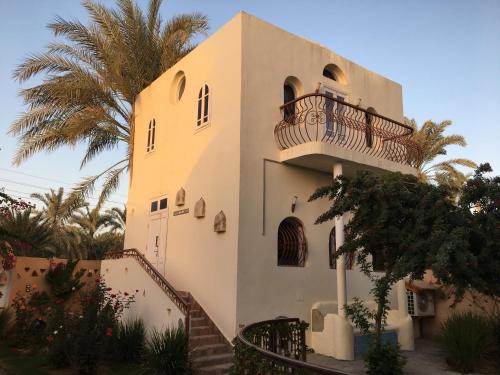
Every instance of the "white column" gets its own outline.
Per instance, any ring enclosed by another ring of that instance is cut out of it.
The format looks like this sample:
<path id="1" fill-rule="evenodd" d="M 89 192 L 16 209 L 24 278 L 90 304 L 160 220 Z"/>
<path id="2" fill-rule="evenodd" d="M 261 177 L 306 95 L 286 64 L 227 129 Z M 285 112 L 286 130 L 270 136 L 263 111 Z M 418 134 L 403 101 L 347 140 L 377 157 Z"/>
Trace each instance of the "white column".
<path id="1" fill-rule="evenodd" d="M 337 257 L 336 264 L 337 288 L 338 310 L 338 316 L 345 317 L 344 306 L 347 302 L 346 279 L 345 260 L 345 256 L 344 255 Z M 336 249 L 337 249 L 344 244 L 344 221 L 342 216 L 337 216 L 334 220 L 335 225 Z M 342 162 L 338 162 L 334 164 L 333 173 L 333 177 L 335 178 L 340 175 L 342 175 Z"/>

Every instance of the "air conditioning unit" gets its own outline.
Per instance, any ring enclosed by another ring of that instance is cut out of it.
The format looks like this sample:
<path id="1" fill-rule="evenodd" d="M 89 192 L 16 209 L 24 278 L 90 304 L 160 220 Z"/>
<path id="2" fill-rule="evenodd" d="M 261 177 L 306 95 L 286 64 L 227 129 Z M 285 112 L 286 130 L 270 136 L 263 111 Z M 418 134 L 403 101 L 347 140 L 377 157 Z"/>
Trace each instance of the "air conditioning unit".
<path id="1" fill-rule="evenodd" d="M 406 290 L 408 310 L 409 315 L 417 317 L 427 317 L 435 315 L 435 294 L 434 290 L 423 290 L 416 292 L 409 289 Z"/>

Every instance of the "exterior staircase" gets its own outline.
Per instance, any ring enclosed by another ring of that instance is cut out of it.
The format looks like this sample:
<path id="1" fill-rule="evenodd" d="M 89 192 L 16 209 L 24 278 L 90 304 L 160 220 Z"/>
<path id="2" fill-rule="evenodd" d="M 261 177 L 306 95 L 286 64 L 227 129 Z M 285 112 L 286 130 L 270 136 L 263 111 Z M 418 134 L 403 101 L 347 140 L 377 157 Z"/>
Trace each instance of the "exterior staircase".
<path id="1" fill-rule="evenodd" d="M 165 293 L 167 297 L 171 299 L 186 317 L 185 326 L 188 327 L 193 371 L 193 375 L 219 375 L 228 374 L 233 364 L 233 355 L 232 346 L 226 339 L 199 304 L 194 299 L 189 292 L 181 292 L 176 290 L 137 249 L 127 249 L 120 251 L 106 254 L 105 259 L 112 260 L 126 258 L 134 258 Z"/>
<path id="2" fill-rule="evenodd" d="M 190 320 L 189 325 L 190 347 L 191 347 L 193 371 L 195 375 L 217 375 L 228 374 L 233 362 L 233 357 L 232 346 L 225 338 L 216 326 L 201 307 L 188 292 L 178 292 L 181 297 L 190 305 Z"/>

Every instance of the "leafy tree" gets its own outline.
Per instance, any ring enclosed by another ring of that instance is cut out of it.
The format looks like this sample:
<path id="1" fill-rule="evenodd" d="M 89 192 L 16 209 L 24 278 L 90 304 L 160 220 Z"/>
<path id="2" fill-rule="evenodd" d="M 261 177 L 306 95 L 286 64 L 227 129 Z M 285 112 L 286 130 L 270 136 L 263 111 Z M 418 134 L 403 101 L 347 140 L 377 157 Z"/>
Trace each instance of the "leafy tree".
<path id="1" fill-rule="evenodd" d="M 10 128 L 10 134 L 20 136 L 20 144 L 14 159 L 16 165 L 41 151 L 52 151 L 63 146 L 72 146 L 79 143 L 86 143 L 87 149 L 81 163 L 82 167 L 105 151 L 113 150 L 124 143 L 127 150 L 123 158 L 96 175 L 84 179 L 74 192 L 73 197 L 90 194 L 99 180 L 104 180 L 100 204 L 116 189 L 121 175 L 131 167 L 133 150 L 134 120 L 133 105 L 138 94 L 164 72 L 195 47 L 194 39 L 208 30 L 207 16 L 197 13 L 177 15 L 164 22 L 159 14 L 161 0 L 150 0 L 145 14 L 133 0 L 117 0 L 117 9 L 111 9 L 91 0 L 84 0 L 83 5 L 90 17 L 90 23 L 86 25 L 78 21 L 70 21 L 59 17 L 48 26 L 55 36 L 66 38 L 49 44 L 44 52 L 26 58 L 14 72 L 14 77 L 23 82 L 35 77 L 43 80 L 21 92 L 28 109 Z"/>
<path id="2" fill-rule="evenodd" d="M 475 172 L 474 176 L 466 182 L 461 192 L 458 204 L 463 218 L 465 235 L 460 247 L 442 247 L 436 255 L 436 260 L 433 265 L 433 271 L 441 283 L 453 287 L 456 299 L 460 300 L 467 289 L 472 289 L 495 299 L 500 298 L 500 176 L 488 177 L 484 175 L 493 170 L 489 164 L 482 164 Z"/>
<path id="3" fill-rule="evenodd" d="M 468 159 L 461 158 L 445 160 L 437 163 L 433 163 L 436 158 L 442 156 L 447 155 L 447 148 L 450 146 L 457 146 L 466 147 L 466 142 L 463 136 L 454 134 L 450 135 L 444 135 L 445 130 L 453 123 L 448 120 L 437 123 L 431 121 L 427 121 L 419 128 L 415 120 L 405 119 L 405 122 L 416 130 L 414 134 L 414 139 L 422 150 L 422 155 L 421 159 L 417 161 L 417 175 L 420 181 L 427 182 L 433 182 L 447 186 L 456 194 L 466 180 L 467 175 L 457 169 L 457 165 L 469 168 L 476 168 L 477 164 Z"/>
<path id="4" fill-rule="evenodd" d="M 346 228 L 346 240 L 344 245 L 339 248 L 336 255 L 347 254 L 354 256 L 363 273 L 370 278 L 374 286 L 371 292 L 378 307 L 371 315 L 374 321 L 375 341 L 377 347 L 381 345 L 380 337 L 389 307 L 389 292 L 396 282 L 408 276 L 414 279 L 421 279 L 435 253 L 442 248 L 453 248 L 462 238 L 462 227 L 457 209 L 450 200 L 450 192 L 448 188 L 420 182 L 417 177 L 398 173 L 388 173 L 378 176 L 362 170 L 352 179 L 341 175 L 333 181 L 332 185 L 320 188 L 311 196 L 310 200 L 327 197 L 332 202 L 332 206 L 316 220 L 317 225 L 350 211 L 353 216 Z M 383 272 L 375 272 L 373 259 L 379 259 L 383 267 Z"/>

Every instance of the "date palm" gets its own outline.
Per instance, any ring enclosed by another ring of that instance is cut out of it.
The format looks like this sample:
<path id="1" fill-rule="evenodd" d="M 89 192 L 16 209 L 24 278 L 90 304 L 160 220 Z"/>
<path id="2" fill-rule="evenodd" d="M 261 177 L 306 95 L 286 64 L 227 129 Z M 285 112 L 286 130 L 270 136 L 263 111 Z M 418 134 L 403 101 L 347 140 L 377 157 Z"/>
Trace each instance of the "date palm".
<path id="1" fill-rule="evenodd" d="M 114 207 L 106 211 L 106 213 L 109 217 L 109 222 L 110 230 L 113 232 L 119 232 L 123 233 L 125 231 L 126 223 L 126 218 L 127 210 L 125 206 L 124 205 L 123 209 L 118 207 Z"/>
<path id="2" fill-rule="evenodd" d="M 458 169 L 459 166 L 470 168 L 477 168 L 476 163 L 468 159 L 462 158 L 450 159 L 434 163 L 435 159 L 441 156 L 447 155 L 447 147 L 454 146 L 466 147 L 466 142 L 463 136 L 454 134 L 445 136 L 444 132 L 453 123 L 448 120 L 437 123 L 431 121 L 427 121 L 419 128 L 415 120 L 405 119 L 406 123 L 415 129 L 414 140 L 418 143 L 422 150 L 422 158 L 416 163 L 417 175 L 420 181 L 432 183 L 444 184 L 450 187 L 453 191 L 457 192 L 467 178 L 467 175 Z"/>
<path id="3" fill-rule="evenodd" d="M 63 41 L 55 41 L 49 44 L 44 52 L 26 58 L 15 70 L 14 77 L 22 83 L 34 77 L 42 78 L 41 82 L 20 91 L 28 110 L 10 126 L 10 134 L 18 136 L 20 142 L 13 163 L 19 164 L 40 151 L 52 151 L 63 146 L 87 145 L 80 167 L 84 166 L 103 152 L 113 150 L 123 144 L 127 147 L 123 157 L 96 175 L 85 178 L 73 192 L 73 199 L 91 194 L 97 183 L 102 182 L 101 204 L 117 188 L 121 176 L 132 167 L 134 127 L 133 103 L 138 94 L 154 80 L 195 47 L 194 39 L 208 30 L 207 16 L 197 13 L 177 15 L 164 22 L 158 13 L 162 0 L 150 0 L 145 13 L 133 0 L 117 0 L 117 9 L 111 9 L 91 0 L 84 0 L 83 5 L 90 17 L 89 25 L 59 17 L 48 26 L 56 37 L 62 37 Z"/>
<path id="4" fill-rule="evenodd" d="M 47 193 L 34 193 L 30 196 L 38 200 L 42 203 L 42 208 L 37 210 L 40 218 L 51 230 L 51 240 L 58 250 L 58 255 L 67 256 L 71 258 L 77 257 L 81 257 L 78 247 L 79 237 L 78 232 L 73 227 L 68 224 L 76 208 L 83 206 L 83 200 L 76 201 L 71 205 L 65 204 L 64 195 L 64 188 L 62 186 L 56 191 L 52 189 Z"/>

